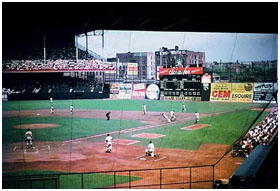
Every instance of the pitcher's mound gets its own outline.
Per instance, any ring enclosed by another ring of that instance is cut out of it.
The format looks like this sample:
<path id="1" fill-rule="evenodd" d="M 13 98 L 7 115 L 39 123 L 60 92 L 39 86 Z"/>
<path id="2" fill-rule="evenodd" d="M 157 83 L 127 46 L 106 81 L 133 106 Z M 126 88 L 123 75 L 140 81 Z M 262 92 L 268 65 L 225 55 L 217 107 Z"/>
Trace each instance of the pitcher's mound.
<path id="1" fill-rule="evenodd" d="M 18 125 L 14 126 L 14 128 L 19 129 L 36 129 L 47 128 L 52 128 L 61 126 L 58 124 L 25 124 L 23 125 Z"/>
<path id="2" fill-rule="evenodd" d="M 210 126 L 207 124 L 196 124 L 186 127 L 180 128 L 183 130 L 194 130 L 204 128 Z"/>

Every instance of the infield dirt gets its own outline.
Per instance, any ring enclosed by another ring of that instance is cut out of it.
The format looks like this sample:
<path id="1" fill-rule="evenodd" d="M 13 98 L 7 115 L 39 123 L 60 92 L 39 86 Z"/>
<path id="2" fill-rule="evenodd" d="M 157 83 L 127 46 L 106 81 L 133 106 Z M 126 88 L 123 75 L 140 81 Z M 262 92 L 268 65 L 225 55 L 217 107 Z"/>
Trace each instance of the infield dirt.
<path id="1" fill-rule="evenodd" d="M 3 172 L 23 170 L 47 170 L 67 172 L 91 172 L 121 170 L 146 169 L 152 169 L 159 168 L 214 164 L 225 152 L 228 148 L 228 145 L 212 144 L 202 145 L 197 151 L 177 149 L 156 148 L 157 158 L 147 157 L 145 161 L 138 158 L 145 154 L 145 146 L 126 145 L 115 142 L 112 153 L 105 153 L 105 145 L 104 141 L 98 142 L 93 142 L 94 137 L 89 137 L 84 139 L 60 142 L 62 141 L 38 142 L 34 142 L 35 150 L 31 151 L 24 149 L 25 143 L 4 144 L 2 160 Z M 111 118 L 116 119 L 130 119 L 143 121 L 148 124 L 150 128 L 156 127 L 166 123 L 159 112 L 149 112 L 145 116 L 140 112 L 134 112 L 125 111 L 121 112 L 113 112 Z M 245 159 L 239 158 L 234 158 L 228 153 L 219 163 L 215 168 L 215 179 L 225 179 L 229 178 Z M 158 183 L 159 177 L 158 171 L 134 172 L 133 176 L 141 177 L 143 179 L 132 182 L 132 186 L 142 184 L 153 184 Z M 184 180 L 185 181 L 189 179 L 189 168 L 184 170 L 169 170 L 162 174 L 164 183 L 170 183 L 175 180 Z M 192 181 L 199 180 L 211 180 L 212 176 L 212 168 L 203 168 L 193 169 L 192 174 Z M 107 111 L 97 110 L 77 110 L 73 113 L 75 117 L 94 118 L 99 118 L 104 117 Z M 22 116 L 28 116 L 37 117 L 36 113 L 40 113 L 40 117 L 50 115 L 48 110 L 32 111 L 21 112 Z M 195 119 L 193 113 L 176 113 L 178 122 Z M 55 116 L 67 116 L 71 117 L 68 110 L 56 110 Z M 201 184 L 193 184 L 191 188 L 211 188 L 213 184 Z M 3 117 L 17 116 L 18 112 L 3 112 Z M 175 185 L 162 187 L 165 188 L 188 188 L 189 185 Z M 159 188 L 157 187 L 144 187 L 147 188 Z M 202 117 L 206 115 L 201 114 Z"/>

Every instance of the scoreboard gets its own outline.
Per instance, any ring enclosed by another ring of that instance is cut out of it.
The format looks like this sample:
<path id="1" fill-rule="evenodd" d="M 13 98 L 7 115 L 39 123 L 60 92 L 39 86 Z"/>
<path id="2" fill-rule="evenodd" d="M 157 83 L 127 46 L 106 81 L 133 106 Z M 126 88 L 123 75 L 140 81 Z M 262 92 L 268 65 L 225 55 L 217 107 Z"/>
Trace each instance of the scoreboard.
<path id="1" fill-rule="evenodd" d="M 200 97 L 201 95 L 201 76 L 203 75 L 194 75 L 188 74 L 190 75 L 174 75 L 164 76 L 160 76 L 160 88 L 163 93 L 164 96 L 181 96 L 196 97 Z"/>

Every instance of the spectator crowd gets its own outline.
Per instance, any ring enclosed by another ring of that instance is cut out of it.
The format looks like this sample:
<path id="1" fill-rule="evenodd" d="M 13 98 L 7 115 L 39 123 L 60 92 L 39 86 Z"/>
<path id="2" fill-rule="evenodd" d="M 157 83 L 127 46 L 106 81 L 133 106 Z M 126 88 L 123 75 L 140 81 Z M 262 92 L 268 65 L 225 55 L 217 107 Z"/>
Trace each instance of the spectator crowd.
<path id="1" fill-rule="evenodd" d="M 115 70 L 116 68 L 115 64 L 114 63 L 106 62 L 101 62 L 103 61 L 97 59 L 87 60 L 78 60 L 77 62 L 72 60 L 65 60 L 59 59 L 57 60 L 46 60 L 46 61 L 45 65 L 43 60 L 9 60 L 3 61 L 2 66 L 2 70 L 5 71 L 57 71 L 64 70 L 62 71 L 73 70 Z"/>
<path id="2" fill-rule="evenodd" d="M 257 145 L 262 144 L 266 145 L 269 144 L 275 135 L 278 129 L 278 112 L 277 108 L 276 108 L 257 125 L 253 128 L 249 130 L 243 139 L 238 142 L 236 146 L 240 146 L 243 149 L 248 149 L 250 154 Z"/>

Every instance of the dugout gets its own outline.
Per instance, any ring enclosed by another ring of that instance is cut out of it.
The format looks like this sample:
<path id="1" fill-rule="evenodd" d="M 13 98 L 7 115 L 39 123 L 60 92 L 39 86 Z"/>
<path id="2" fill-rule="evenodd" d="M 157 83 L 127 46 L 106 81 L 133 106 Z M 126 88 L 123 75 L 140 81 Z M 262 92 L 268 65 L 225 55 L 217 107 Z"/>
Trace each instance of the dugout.
<path id="1" fill-rule="evenodd" d="M 271 149 L 271 146 L 267 145 L 258 145 L 249 156 L 238 169 L 233 175 L 230 179 L 228 184 L 229 188 L 237 189 L 238 188 L 248 189 L 253 188 L 256 181 L 256 177 L 263 163 Z"/>

